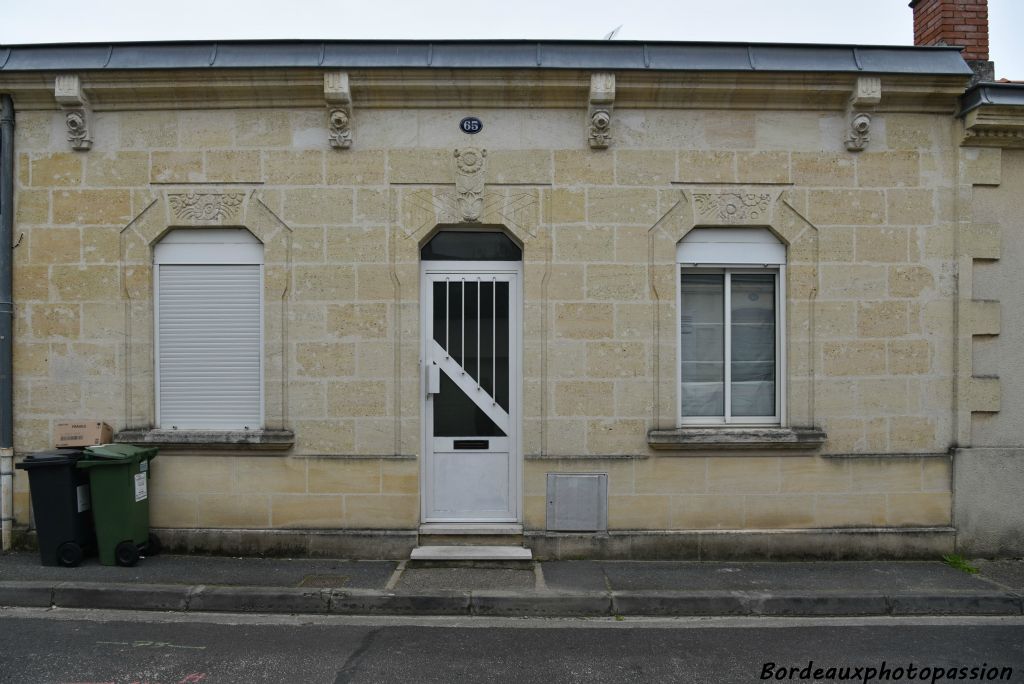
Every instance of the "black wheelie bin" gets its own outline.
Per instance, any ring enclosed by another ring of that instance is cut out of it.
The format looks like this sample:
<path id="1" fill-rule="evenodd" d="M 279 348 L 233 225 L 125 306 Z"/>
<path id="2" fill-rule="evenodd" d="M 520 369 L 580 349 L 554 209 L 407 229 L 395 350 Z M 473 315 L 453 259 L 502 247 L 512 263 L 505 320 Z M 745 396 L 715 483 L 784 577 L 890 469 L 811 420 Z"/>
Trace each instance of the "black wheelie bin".
<path id="1" fill-rule="evenodd" d="M 37 533 L 37 538 L 42 566 L 77 566 L 85 556 L 95 551 L 96 541 L 90 496 L 89 477 L 76 466 L 84 455 L 81 449 L 60 449 L 29 455 L 15 467 L 28 473 L 31 497 Z"/>

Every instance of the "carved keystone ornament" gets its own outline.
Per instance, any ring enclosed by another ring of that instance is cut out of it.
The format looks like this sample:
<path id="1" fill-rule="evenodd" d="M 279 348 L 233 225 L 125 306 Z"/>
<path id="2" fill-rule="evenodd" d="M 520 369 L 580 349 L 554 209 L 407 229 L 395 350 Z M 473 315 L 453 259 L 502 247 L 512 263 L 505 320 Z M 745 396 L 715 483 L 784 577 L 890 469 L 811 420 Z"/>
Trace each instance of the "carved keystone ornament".
<path id="1" fill-rule="evenodd" d="M 454 155 L 456 162 L 456 173 L 455 180 L 458 211 L 463 222 L 478 222 L 483 212 L 483 196 L 485 187 L 484 164 L 487 152 L 483 149 L 470 147 L 455 150 Z"/>

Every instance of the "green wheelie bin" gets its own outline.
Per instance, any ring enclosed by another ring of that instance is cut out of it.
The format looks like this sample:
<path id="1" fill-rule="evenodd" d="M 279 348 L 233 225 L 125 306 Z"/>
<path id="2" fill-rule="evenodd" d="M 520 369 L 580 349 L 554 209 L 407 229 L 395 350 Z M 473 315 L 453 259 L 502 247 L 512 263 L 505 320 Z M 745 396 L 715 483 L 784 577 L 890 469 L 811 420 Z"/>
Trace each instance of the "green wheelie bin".
<path id="1" fill-rule="evenodd" d="M 158 449 L 154 447 L 139 447 L 122 443 L 85 447 L 84 457 L 76 466 L 89 472 L 94 522 L 96 530 L 98 553 L 101 564 L 131 566 L 136 564 L 141 554 L 154 555 L 159 552 L 159 540 L 149 532 L 148 483 L 150 462 L 157 454 Z"/>

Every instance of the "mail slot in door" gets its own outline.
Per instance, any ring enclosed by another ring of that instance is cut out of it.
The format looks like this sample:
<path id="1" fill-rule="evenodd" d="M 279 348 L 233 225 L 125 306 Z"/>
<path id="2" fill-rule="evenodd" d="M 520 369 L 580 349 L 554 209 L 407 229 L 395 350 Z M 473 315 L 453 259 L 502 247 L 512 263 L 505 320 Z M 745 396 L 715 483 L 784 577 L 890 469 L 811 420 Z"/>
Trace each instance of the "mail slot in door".
<path id="1" fill-rule="evenodd" d="M 457 450 L 487 450 L 489 447 L 489 440 L 481 439 L 457 439 L 453 441 L 453 447 Z"/>

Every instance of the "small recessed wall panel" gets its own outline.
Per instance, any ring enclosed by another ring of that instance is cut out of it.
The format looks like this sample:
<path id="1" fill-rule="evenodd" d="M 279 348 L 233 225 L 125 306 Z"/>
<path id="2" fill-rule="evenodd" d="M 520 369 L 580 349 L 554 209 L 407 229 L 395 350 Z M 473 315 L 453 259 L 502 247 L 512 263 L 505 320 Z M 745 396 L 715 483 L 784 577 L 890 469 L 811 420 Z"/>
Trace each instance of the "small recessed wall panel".
<path id="1" fill-rule="evenodd" d="M 547 473 L 547 504 L 546 527 L 548 531 L 579 531 L 602 532 L 607 530 L 607 516 L 608 490 L 606 473 Z"/>

